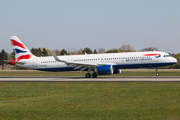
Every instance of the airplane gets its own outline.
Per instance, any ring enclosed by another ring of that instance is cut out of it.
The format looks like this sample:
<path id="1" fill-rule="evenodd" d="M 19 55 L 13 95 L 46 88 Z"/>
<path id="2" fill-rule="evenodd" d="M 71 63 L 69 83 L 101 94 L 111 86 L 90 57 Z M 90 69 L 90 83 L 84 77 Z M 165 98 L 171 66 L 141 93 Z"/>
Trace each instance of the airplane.
<path id="1" fill-rule="evenodd" d="M 10 40 L 12 45 L 13 51 L 15 55 L 15 60 L 5 61 L 9 64 L 24 68 L 33 69 L 33 70 L 50 71 L 78 71 L 76 70 L 83 71 L 87 71 L 86 75 L 84 76 L 87 78 L 91 78 L 91 77 L 95 78 L 99 75 L 106 75 L 117 74 L 122 73 L 120 69 L 131 68 L 144 68 L 155 67 L 156 69 L 156 75 L 159 76 L 158 69 L 158 67 L 167 66 L 175 64 L 178 61 L 169 54 L 165 52 L 159 51 L 134 52 L 113 53 L 95 54 L 72 55 L 57 56 L 51 51 L 52 56 L 44 57 L 38 57 L 33 55 L 27 48 L 18 38 L 17 36 L 10 36 Z M 91 71 L 93 71 L 92 75 L 91 75 Z"/>

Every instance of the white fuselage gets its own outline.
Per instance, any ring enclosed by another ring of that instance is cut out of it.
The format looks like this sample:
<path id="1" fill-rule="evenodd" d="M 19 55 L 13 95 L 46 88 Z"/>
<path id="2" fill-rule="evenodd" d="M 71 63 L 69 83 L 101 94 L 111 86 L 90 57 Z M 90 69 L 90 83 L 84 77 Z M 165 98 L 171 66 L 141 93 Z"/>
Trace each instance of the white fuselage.
<path id="1" fill-rule="evenodd" d="M 151 51 L 149 52 L 134 52 L 118 53 L 98 54 L 77 55 L 58 56 L 59 59 L 64 61 L 76 63 L 96 64 L 101 65 L 112 65 L 114 69 L 132 68 L 151 67 L 158 67 L 170 65 L 174 64 L 178 61 L 175 58 L 171 57 L 168 53 L 157 51 Z M 27 60 L 22 60 L 19 62 L 24 62 L 26 63 L 22 65 L 20 64 L 16 64 L 17 66 L 27 68 L 39 70 L 50 71 L 71 71 L 75 70 L 74 67 L 68 66 L 65 63 L 56 61 L 53 56 L 48 56 L 50 57 L 33 57 Z M 81 68 L 80 68 L 76 70 L 81 70 Z"/>

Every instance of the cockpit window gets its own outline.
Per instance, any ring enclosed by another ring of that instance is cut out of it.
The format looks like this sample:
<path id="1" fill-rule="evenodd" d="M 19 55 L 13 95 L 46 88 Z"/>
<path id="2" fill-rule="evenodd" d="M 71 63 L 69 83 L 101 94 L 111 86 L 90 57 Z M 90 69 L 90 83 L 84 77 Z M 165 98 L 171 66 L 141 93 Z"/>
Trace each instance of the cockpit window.
<path id="1" fill-rule="evenodd" d="M 171 57 L 171 55 L 164 55 L 164 57 Z"/>

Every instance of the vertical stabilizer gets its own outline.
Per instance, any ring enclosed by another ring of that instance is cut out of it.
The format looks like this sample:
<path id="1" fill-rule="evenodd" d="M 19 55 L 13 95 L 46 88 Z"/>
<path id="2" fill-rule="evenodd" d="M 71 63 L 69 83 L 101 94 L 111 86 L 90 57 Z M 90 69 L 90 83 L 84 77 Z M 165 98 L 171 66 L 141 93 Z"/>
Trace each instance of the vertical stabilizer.
<path id="1" fill-rule="evenodd" d="M 35 56 L 27 49 L 27 48 L 18 38 L 17 36 L 10 36 L 10 39 L 12 46 L 15 57 L 15 61 L 18 62 L 23 59 L 29 59 Z"/>

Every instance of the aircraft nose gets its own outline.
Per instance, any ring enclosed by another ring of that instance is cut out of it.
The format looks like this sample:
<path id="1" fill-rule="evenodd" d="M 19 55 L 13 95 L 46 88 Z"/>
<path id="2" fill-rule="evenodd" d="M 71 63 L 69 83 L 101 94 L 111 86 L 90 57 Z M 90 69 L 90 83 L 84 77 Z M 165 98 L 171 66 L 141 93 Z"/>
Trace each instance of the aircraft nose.
<path id="1" fill-rule="evenodd" d="M 177 63 L 177 59 L 175 58 L 173 58 L 172 62 L 173 62 Z"/>

